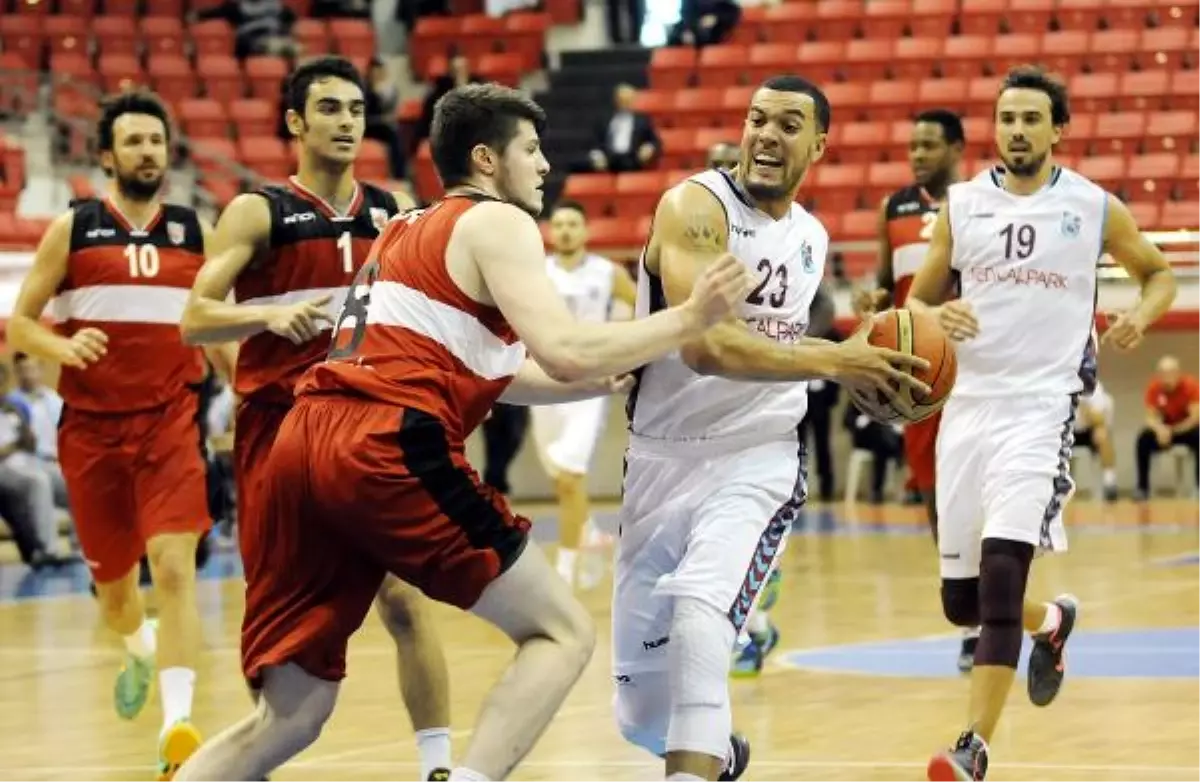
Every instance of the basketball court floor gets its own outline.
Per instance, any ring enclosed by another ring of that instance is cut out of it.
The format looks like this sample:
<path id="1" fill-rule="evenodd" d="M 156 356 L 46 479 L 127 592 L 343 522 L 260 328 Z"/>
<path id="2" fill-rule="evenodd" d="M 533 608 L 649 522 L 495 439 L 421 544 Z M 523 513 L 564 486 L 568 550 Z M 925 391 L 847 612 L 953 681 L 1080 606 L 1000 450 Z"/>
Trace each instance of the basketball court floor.
<path id="1" fill-rule="evenodd" d="M 783 639 L 760 679 L 732 683 L 736 725 L 753 743 L 748 779 L 922 779 L 928 754 L 955 739 L 963 726 L 968 686 L 954 666 L 958 635 L 940 616 L 935 555 L 918 507 L 839 505 L 809 508 L 802 516 L 785 554 L 783 592 L 774 615 Z M 1022 668 L 992 750 L 989 780 L 1164 780 L 1200 778 L 1200 630 L 1198 626 L 1198 511 L 1194 500 L 1158 500 L 1144 505 L 1076 502 L 1069 508 L 1070 554 L 1037 560 L 1031 578 L 1032 594 L 1048 597 L 1070 590 L 1082 599 L 1081 621 L 1069 647 L 1069 678 L 1056 704 L 1041 710 L 1027 702 Z M 157 697 L 137 722 L 123 724 L 112 711 L 111 692 L 120 646 L 101 628 L 84 571 L 35 576 L 19 565 L 2 565 L 0 580 L 0 779 L 153 779 L 154 744 L 160 720 Z M 374 613 L 351 644 L 349 672 L 336 713 L 318 743 L 272 779 L 415 779 L 417 772 L 414 744 L 397 689 L 394 650 Z M 606 585 L 583 596 L 601 631 L 596 656 L 558 717 L 513 779 L 661 779 L 660 763 L 623 743 L 611 720 L 608 638 L 610 600 Z M 238 668 L 238 631 L 242 610 L 242 583 L 235 553 L 214 555 L 199 588 L 206 643 L 199 668 L 195 721 L 210 734 L 224 727 L 250 709 Z M 482 696 L 512 654 L 508 641 L 476 619 L 439 606 L 434 611 L 450 657 L 456 751 L 465 747 Z M 531 507 L 539 540 L 554 541 L 554 522 L 545 507 Z"/>

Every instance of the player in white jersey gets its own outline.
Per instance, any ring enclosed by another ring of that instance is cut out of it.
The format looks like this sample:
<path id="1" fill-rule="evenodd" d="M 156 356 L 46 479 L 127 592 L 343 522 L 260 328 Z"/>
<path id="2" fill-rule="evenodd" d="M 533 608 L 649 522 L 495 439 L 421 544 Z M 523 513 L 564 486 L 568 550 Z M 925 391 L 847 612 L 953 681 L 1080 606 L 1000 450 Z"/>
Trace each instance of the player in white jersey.
<path id="1" fill-rule="evenodd" d="M 595 551 L 586 552 L 583 564 L 578 561 L 582 543 L 593 549 L 602 537 L 590 517 L 586 476 L 598 436 L 602 430 L 607 407 L 607 397 L 592 398 L 530 408 L 532 427 L 539 458 L 545 471 L 554 482 L 558 508 L 559 544 L 557 554 L 557 570 L 564 580 L 585 590 L 595 587 L 604 572 Z M 609 259 L 587 252 L 587 219 L 584 207 L 576 201 L 561 201 L 550 216 L 550 243 L 555 251 L 546 258 L 547 274 L 577 320 L 600 324 L 614 316 L 614 304 L 624 308 L 626 318 L 634 305 L 636 294 L 634 283 L 628 272 Z"/>
<path id="2" fill-rule="evenodd" d="M 1102 470 L 1103 497 L 1106 502 L 1114 502 L 1117 497 L 1115 454 L 1112 441 L 1112 432 L 1114 413 L 1114 400 L 1098 380 L 1092 394 L 1081 399 L 1074 427 L 1074 447 L 1090 449 L 1098 457 Z"/>
<path id="3" fill-rule="evenodd" d="M 943 416 L 937 444 L 936 487 L 943 611 L 952 624 L 983 625 L 972 672 L 968 727 L 953 748 L 933 755 L 927 771 L 931 780 L 984 779 L 988 747 L 1015 675 L 1024 629 L 1033 634 L 1028 679 L 1029 697 L 1038 706 L 1048 705 L 1058 693 L 1065 671 L 1064 646 L 1077 619 L 1078 602 L 1068 594 L 1046 603 L 1025 599 L 1026 581 L 1035 549 L 1063 550 L 1066 546 L 1061 514 L 1074 489 L 1069 470 L 1072 429 L 1078 398 L 1094 387 L 1097 355 L 1095 335 L 1096 265 L 1102 253 L 1109 252 L 1142 287 L 1138 305 L 1118 317 L 1102 341 L 1124 351 L 1138 345 L 1146 328 L 1168 309 L 1175 295 L 1175 278 L 1159 250 L 1142 236 L 1127 207 L 1081 175 L 1053 164 L 1052 149 L 1070 118 L 1066 88 L 1035 67 L 1011 70 L 1001 86 L 995 109 L 997 151 L 1004 165 L 951 187 L 935 225 L 928 255 L 910 291 L 909 308 L 932 310 L 957 345 L 958 376 Z M 957 275 L 962 298 L 941 304 Z"/>
<path id="4" fill-rule="evenodd" d="M 737 314 L 679 351 L 642 368 L 628 404 L 630 433 L 612 609 L 616 720 L 625 739 L 665 759 L 669 779 L 735 779 L 745 770 L 749 745 L 732 731 L 728 677 L 732 647 L 778 559 L 806 491 L 798 429 L 807 405 L 806 380 L 820 378 L 896 396 L 893 382 L 907 389 L 923 387 L 908 371 L 926 362 L 867 344 L 864 332 L 840 344 L 805 337 L 811 302 L 823 275 L 828 236 L 822 224 L 793 200 L 808 168 L 823 155 L 831 116 L 822 90 L 795 75 L 768 79 L 753 95 L 744 126 L 737 170 L 707 170 L 668 190 L 659 203 L 638 274 L 638 316 L 643 317 L 681 299 L 707 266 L 733 254 L 750 268 L 758 281 Z"/>

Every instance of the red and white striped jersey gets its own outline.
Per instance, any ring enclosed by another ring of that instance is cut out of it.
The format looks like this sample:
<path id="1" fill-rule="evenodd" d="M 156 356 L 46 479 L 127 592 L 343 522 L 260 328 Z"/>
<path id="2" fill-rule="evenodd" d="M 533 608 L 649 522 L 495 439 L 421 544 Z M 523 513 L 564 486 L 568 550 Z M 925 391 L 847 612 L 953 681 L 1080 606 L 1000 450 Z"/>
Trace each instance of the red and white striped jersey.
<path id="1" fill-rule="evenodd" d="M 269 250 L 241 273 L 234 287 L 235 300 L 240 304 L 256 305 L 293 304 L 330 294 L 327 310 L 333 319 L 344 303 L 351 280 L 364 264 L 372 244 L 389 218 L 399 210 L 393 194 L 371 185 L 358 183 L 349 208 L 343 215 L 292 177 L 285 186 L 267 186 L 257 192 L 267 200 L 271 216 Z M 245 340 L 239 349 L 235 388 L 244 399 L 287 405 L 292 403 L 295 383 L 310 366 L 323 359 L 330 345 L 326 333 L 298 346 L 272 332 L 262 332 Z"/>
<path id="2" fill-rule="evenodd" d="M 73 219 L 66 273 L 50 309 L 57 333 L 68 337 L 83 328 L 94 327 L 108 334 L 107 355 L 83 370 L 63 366 L 57 389 L 68 407 L 97 412 L 128 412 L 159 407 L 204 378 L 202 352 L 183 343 L 179 326 L 187 297 L 204 259 L 204 236 L 194 209 L 164 203 L 144 229 L 136 229 L 109 199 L 89 199 L 72 202 Z"/>
<path id="3" fill-rule="evenodd" d="M 886 210 L 888 243 L 892 252 L 892 271 L 894 290 L 894 306 L 899 307 L 903 306 L 916 273 L 923 263 L 928 250 L 940 206 L 920 185 L 910 185 L 892 194 L 888 199 Z"/>
<path id="4" fill-rule="evenodd" d="M 480 195 L 453 195 L 424 210 L 393 220 L 373 248 L 371 261 L 363 271 L 338 320 L 329 360 L 313 367 L 300 382 L 296 394 L 344 393 L 420 410 L 438 418 L 459 444 L 475 429 L 510 382 L 525 359 L 525 349 L 499 309 L 472 300 L 453 282 L 447 269 L 446 252 L 456 221 L 477 203 L 490 198 Z"/>

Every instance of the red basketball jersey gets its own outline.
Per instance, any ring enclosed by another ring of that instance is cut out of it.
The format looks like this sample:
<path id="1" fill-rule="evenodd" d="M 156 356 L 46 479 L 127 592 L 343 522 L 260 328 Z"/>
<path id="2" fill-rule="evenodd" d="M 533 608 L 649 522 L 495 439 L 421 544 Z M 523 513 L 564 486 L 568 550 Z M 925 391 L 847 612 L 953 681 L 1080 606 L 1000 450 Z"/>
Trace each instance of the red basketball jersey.
<path id="1" fill-rule="evenodd" d="M 194 209 L 164 203 L 143 230 L 135 228 L 109 199 L 88 199 L 72 202 L 73 218 L 66 275 L 50 307 L 57 333 L 68 337 L 86 326 L 100 329 L 108 335 L 107 355 L 84 370 L 63 366 L 58 389 L 67 407 L 96 412 L 129 412 L 161 406 L 204 377 L 202 352 L 183 343 L 179 326 L 189 291 L 204 260 L 204 237 Z"/>
<path id="2" fill-rule="evenodd" d="M 339 318 L 330 359 L 313 367 L 301 381 L 297 394 L 341 392 L 423 411 L 438 418 L 459 444 L 475 429 L 515 375 L 525 358 L 524 347 L 498 308 L 471 300 L 450 277 L 446 262 L 446 249 L 457 220 L 487 196 L 456 195 L 392 221 L 372 250 L 372 258 L 356 283 Z"/>
<path id="3" fill-rule="evenodd" d="M 285 186 L 268 186 L 257 192 L 268 201 L 271 217 L 270 250 L 244 270 L 235 284 L 235 300 L 249 305 L 292 304 L 326 295 L 332 296 L 327 310 L 333 318 L 342 307 L 351 281 L 365 262 L 372 244 L 389 218 L 399 210 L 392 194 L 376 187 L 359 183 L 347 213 L 339 215 L 331 206 L 292 177 Z M 261 332 L 244 341 L 239 350 L 235 388 L 242 397 L 275 404 L 291 404 L 296 383 L 307 368 L 324 358 L 330 344 L 325 334 L 298 345 L 270 332 Z"/>
<path id="4" fill-rule="evenodd" d="M 889 197 L 886 208 L 888 242 L 892 252 L 892 269 L 894 292 L 894 306 L 899 307 L 903 305 L 915 275 L 925 259 L 940 205 L 920 185 L 911 185 L 898 191 Z"/>

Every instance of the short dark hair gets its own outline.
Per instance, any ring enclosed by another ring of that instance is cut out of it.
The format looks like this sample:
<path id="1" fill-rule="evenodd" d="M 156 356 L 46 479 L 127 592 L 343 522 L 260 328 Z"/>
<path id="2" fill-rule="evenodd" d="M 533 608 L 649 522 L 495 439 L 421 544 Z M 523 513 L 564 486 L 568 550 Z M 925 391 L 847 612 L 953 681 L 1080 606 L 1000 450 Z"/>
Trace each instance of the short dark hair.
<path id="1" fill-rule="evenodd" d="M 965 142 L 965 133 L 962 121 L 959 115 L 947 109 L 931 109 L 919 113 L 914 119 L 914 123 L 928 123 L 941 125 L 945 141 L 949 144 L 961 143 Z"/>
<path id="2" fill-rule="evenodd" d="M 471 152 L 479 143 L 499 152 L 503 150 L 517 134 L 519 120 L 529 120 L 540 134 L 547 123 L 545 112 L 535 101 L 518 91 L 495 83 L 461 85 L 445 94 L 436 103 L 430 133 L 431 156 L 444 187 L 458 186 L 471 176 Z"/>
<path id="3" fill-rule="evenodd" d="M 315 58 L 304 63 L 295 69 L 289 76 L 285 84 L 286 106 L 303 117 L 310 87 L 315 82 L 329 78 L 338 78 L 356 85 L 365 93 L 365 83 L 361 73 L 349 60 L 336 56 L 328 55 Z"/>
<path id="4" fill-rule="evenodd" d="M 1009 89 L 1028 89 L 1042 92 L 1049 97 L 1051 104 L 1051 120 L 1054 125 L 1059 126 L 1067 124 L 1070 119 L 1068 91 L 1064 84 L 1041 67 L 1034 65 L 1021 65 L 1010 70 L 1003 81 L 998 95 Z"/>
<path id="5" fill-rule="evenodd" d="M 564 199 L 559 201 L 555 204 L 551 213 L 564 209 L 576 211 L 586 220 L 588 216 L 587 211 L 583 204 L 578 201 L 570 199 Z"/>
<path id="6" fill-rule="evenodd" d="M 831 108 L 827 97 L 817 85 L 799 76 L 792 74 L 783 74 L 771 77 L 760 85 L 760 89 L 768 89 L 776 91 L 804 94 L 813 98 L 816 109 L 816 118 L 821 132 L 828 132 L 831 125 Z"/>
<path id="7" fill-rule="evenodd" d="M 109 96 L 101 101 L 100 114 L 97 125 L 97 149 L 101 151 L 112 151 L 114 143 L 113 127 L 117 119 L 126 114 L 143 114 L 157 118 L 162 121 L 168 142 L 171 137 L 171 127 L 169 115 L 165 106 L 159 97 L 150 90 L 139 88 Z"/>

